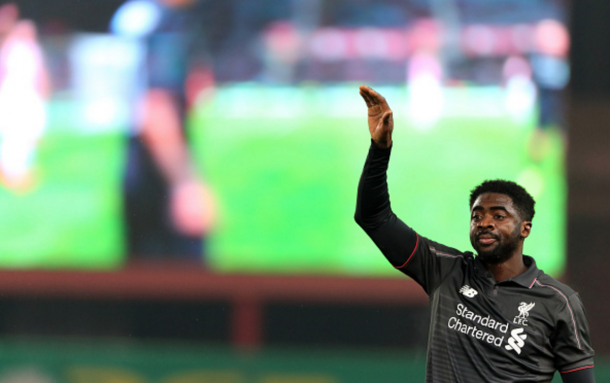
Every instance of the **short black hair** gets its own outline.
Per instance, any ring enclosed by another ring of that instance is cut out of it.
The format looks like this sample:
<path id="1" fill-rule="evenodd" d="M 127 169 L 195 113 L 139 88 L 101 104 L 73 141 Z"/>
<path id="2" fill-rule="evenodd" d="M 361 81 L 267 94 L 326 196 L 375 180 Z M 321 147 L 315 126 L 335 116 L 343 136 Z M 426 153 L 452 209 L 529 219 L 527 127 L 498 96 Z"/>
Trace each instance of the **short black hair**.
<path id="1" fill-rule="evenodd" d="M 500 179 L 494 180 L 486 180 L 478 186 L 471 190 L 470 197 L 470 209 L 472 209 L 473 205 L 478 197 L 482 194 L 487 193 L 497 193 L 506 195 L 510 197 L 515 207 L 521 215 L 521 218 L 526 221 L 532 221 L 535 213 L 534 204 L 535 206 L 535 200 L 523 187 L 514 182 Z"/>

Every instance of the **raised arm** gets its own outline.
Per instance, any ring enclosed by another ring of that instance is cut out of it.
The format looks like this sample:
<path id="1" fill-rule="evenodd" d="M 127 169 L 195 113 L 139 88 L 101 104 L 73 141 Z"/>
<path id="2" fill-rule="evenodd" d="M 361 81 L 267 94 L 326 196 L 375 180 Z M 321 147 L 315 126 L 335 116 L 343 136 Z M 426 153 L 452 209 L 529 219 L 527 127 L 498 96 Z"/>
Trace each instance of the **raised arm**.
<path id="1" fill-rule="evenodd" d="M 372 140 L 359 184 L 355 219 L 392 265 L 415 280 L 429 295 L 460 261 L 461 252 L 417 235 L 415 231 L 408 226 L 393 213 L 391 207 L 386 174 L 392 148 L 392 137 L 393 125 L 392 112 L 385 99 L 379 94 L 367 86 L 360 86 L 360 93 L 368 107 L 368 125 Z"/>
<path id="2" fill-rule="evenodd" d="M 385 98 L 368 86 L 360 86 L 360 94 L 368 107 L 368 124 L 372 142 L 359 184 L 355 220 L 371 238 L 380 249 L 393 266 L 400 267 L 404 265 L 417 245 L 417 236 L 415 232 L 396 217 L 391 209 L 386 178 L 386 173 L 390 156 L 392 142 L 393 120 L 392 112 Z"/>

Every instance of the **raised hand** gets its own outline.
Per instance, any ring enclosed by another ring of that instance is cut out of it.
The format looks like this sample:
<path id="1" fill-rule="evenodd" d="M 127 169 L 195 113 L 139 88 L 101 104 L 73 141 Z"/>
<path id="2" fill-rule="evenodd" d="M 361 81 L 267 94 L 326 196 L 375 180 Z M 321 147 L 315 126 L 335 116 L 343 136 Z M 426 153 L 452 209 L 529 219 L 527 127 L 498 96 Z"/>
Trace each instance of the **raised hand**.
<path id="1" fill-rule="evenodd" d="M 393 113 L 385 99 L 385 98 L 368 86 L 362 85 L 360 88 L 360 94 L 364 100 L 368 108 L 368 122 L 370 134 L 372 139 L 377 146 L 381 148 L 388 148 L 392 143 L 393 119 Z"/>

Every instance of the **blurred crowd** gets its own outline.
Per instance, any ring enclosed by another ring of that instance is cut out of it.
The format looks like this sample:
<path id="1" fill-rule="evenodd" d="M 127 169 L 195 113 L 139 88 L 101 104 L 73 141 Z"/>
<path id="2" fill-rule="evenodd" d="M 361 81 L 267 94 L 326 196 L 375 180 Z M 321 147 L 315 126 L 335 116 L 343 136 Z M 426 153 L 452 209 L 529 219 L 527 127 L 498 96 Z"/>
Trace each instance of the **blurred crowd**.
<path id="1" fill-rule="evenodd" d="M 436 0 L 262 0 L 254 2 L 246 0 L 227 0 L 221 2 L 210 0 L 180 1 L 158 0 L 173 7 L 187 7 L 199 25 L 192 31 L 199 36 L 199 49 L 204 49 L 209 55 L 217 82 L 261 81 L 275 83 L 297 83 L 305 81 L 337 82 L 342 81 L 373 81 L 379 83 L 405 82 L 406 78 L 405 66 L 414 53 L 422 48 L 438 50 L 444 69 L 444 78 L 449 81 L 470 81 L 483 84 L 502 82 L 503 65 L 507 56 L 516 55 L 529 56 L 538 53 L 548 53 L 538 40 L 541 34 L 549 39 L 548 21 L 553 21 L 565 29 L 566 21 L 565 6 L 561 0 L 546 1 L 538 0 L 525 2 L 510 0 L 488 2 L 477 0 L 440 2 Z M 100 8 L 105 4 L 105 12 L 83 14 L 75 9 L 77 5 L 64 0 L 54 2 L 54 12 L 35 9 L 36 0 L 23 0 L 23 8 L 33 15 L 41 30 L 43 41 L 74 32 L 108 32 L 112 17 L 127 2 L 123 0 L 108 0 L 95 5 Z M 48 42 L 46 49 L 50 55 L 60 56 L 59 44 Z M 59 62 L 60 57 L 50 57 L 51 62 Z M 61 76 L 59 65 L 53 68 Z M 565 50 L 554 54 L 565 56 Z M 128 3 L 145 2 L 132 0 Z"/>

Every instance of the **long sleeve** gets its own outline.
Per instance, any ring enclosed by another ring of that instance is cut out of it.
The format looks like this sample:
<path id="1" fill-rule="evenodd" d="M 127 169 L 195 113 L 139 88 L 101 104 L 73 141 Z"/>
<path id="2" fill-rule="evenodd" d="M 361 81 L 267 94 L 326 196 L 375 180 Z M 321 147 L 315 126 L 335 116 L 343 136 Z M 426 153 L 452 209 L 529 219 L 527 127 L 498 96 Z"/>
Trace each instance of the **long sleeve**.
<path id="1" fill-rule="evenodd" d="M 386 174 L 391 152 L 391 147 L 387 149 L 380 149 L 372 141 L 359 183 L 355 217 L 356 221 L 371 238 L 393 266 L 400 267 L 405 264 L 417 245 L 418 239 L 417 234 L 409 227 L 396 217 L 391 208 L 387 184 L 387 178 Z"/>
<path id="2" fill-rule="evenodd" d="M 359 184 L 355 219 L 377 246 L 393 266 L 412 278 L 423 287 L 429 295 L 461 261 L 463 256 L 458 250 L 443 245 L 420 236 L 393 213 L 391 207 L 386 174 L 389 162 L 391 148 L 379 149 L 372 142 Z"/>

